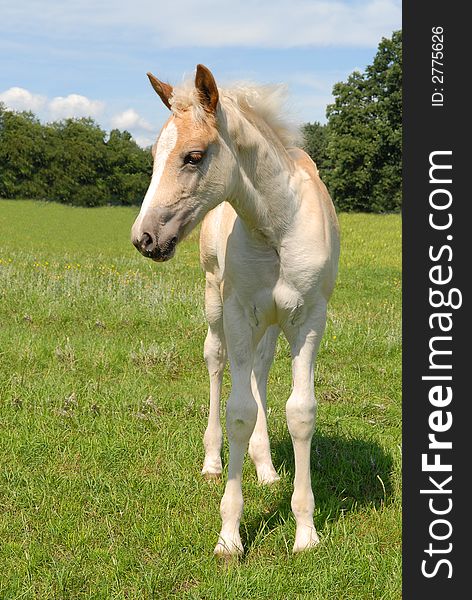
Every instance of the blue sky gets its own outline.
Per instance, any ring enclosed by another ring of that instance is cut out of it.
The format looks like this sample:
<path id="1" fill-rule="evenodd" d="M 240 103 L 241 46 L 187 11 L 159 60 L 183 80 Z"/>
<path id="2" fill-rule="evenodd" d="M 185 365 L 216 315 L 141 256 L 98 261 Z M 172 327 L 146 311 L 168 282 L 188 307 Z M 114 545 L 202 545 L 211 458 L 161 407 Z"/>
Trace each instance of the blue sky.
<path id="1" fill-rule="evenodd" d="M 0 100 L 14 110 L 32 109 L 44 122 L 74 116 L 91 116 L 107 130 L 115 126 L 128 129 L 142 146 L 152 143 L 168 114 L 151 88 L 145 75 L 150 70 L 161 79 L 174 84 L 193 74 L 197 62 L 210 67 L 219 85 L 248 80 L 263 83 L 286 83 L 289 90 L 289 106 L 295 120 L 301 122 L 325 121 L 326 106 L 331 100 L 332 85 L 356 69 L 362 69 L 371 62 L 382 36 L 390 36 L 393 30 L 401 28 L 401 0 L 241 0 L 178 0 L 134 0 L 127 3 L 113 0 L 7 0 L 0 0 Z"/>

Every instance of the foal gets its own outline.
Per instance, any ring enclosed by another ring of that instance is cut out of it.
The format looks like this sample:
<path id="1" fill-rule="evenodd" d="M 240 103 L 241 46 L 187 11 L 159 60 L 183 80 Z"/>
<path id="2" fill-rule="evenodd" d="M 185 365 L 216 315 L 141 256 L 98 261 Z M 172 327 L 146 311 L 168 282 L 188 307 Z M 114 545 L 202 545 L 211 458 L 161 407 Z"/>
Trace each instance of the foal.
<path id="1" fill-rule="evenodd" d="M 154 167 L 151 182 L 132 230 L 132 242 L 143 255 L 161 262 L 174 256 L 176 245 L 203 219 L 200 242 L 201 263 L 206 275 L 205 308 L 209 327 L 203 351 L 210 375 L 210 414 L 204 438 L 205 454 L 203 474 L 208 477 L 220 476 L 222 435 L 219 411 L 222 378 L 227 356 L 231 367 L 232 387 L 225 414 L 230 453 L 227 482 L 221 505 L 222 527 L 214 553 L 225 556 L 243 552 L 239 529 L 243 506 L 241 483 L 242 465 L 247 446 L 261 483 L 270 483 L 279 479 L 271 461 L 266 422 L 266 385 L 279 331 L 283 331 L 291 347 L 293 388 L 285 409 L 295 455 L 295 479 L 291 504 L 296 520 L 295 552 L 315 546 L 319 540 L 313 522 L 314 501 L 310 473 L 310 446 L 315 422 L 314 363 L 326 322 L 327 304 L 335 283 L 339 254 L 339 231 L 334 206 L 313 162 L 304 151 L 293 147 L 288 127 L 278 115 L 277 90 L 265 87 L 241 87 L 226 91 L 218 89 L 210 70 L 198 64 L 194 81 L 176 89 L 147 73 L 153 87 L 171 113 L 153 149 Z"/>

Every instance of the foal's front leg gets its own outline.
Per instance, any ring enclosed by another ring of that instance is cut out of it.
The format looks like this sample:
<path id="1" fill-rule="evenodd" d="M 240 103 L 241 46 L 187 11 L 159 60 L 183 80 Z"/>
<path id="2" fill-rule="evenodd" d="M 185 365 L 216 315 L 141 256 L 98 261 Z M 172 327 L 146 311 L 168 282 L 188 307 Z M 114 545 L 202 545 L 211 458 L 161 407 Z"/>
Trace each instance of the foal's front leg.
<path id="1" fill-rule="evenodd" d="M 221 452 L 222 442 L 222 432 L 220 420 L 220 400 L 223 375 L 227 359 L 223 323 L 223 307 L 218 283 L 213 279 L 211 275 L 207 274 L 205 297 L 205 311 L 209 326 L 204 345 L 204 357 L 208 370 L 210 382 L 210 399 L 208 423 L 204 436 L 205 455 L 202 473 L 207 479 L 218 479 L 222 472 Z"/>
<path id="2" fill-rule="evenodd" d="M 215 548 L 215 554 L 225 556 L 241 554 L 243 550 L 239 529 L 243 508 L 243 500 L 241 484 L 243 462 L 248 443 L 256 422 L 258 409 L 251 387 L 251 377 L 253 365 L 254 350 L 257 343 L 253 330 L 237 301 L 225 302 L 224 320 L 228 354 L 231 369 L 232 387 L 226 410 L 226 423 L 229 447 L 228 479 L 220 506 L 222 526 L 218 542 Z"/>
<path id="3" fill-rule="evenodd" d="M 205 451 L 205 456 L 202 471 L 203 476 L 210 480 L 219 478 L 222 472 L 221 452 L 222 442 L 222 432 L 220 420 L 220 400 L 223 375 L 226 362 L 226 352 L 221 318 L 221 322 L 210 324 L 204 346 L 204 356 L 208 370 L 210 382 L 210 397 L 208 422 L 203 439 Z"/>

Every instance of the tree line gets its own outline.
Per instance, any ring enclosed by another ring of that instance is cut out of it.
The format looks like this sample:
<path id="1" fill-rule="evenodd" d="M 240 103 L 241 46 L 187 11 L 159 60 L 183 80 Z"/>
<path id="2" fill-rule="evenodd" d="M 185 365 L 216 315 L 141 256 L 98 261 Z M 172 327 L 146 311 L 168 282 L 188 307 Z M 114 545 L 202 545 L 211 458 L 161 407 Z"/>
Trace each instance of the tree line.
<path id="1" fill-rule="evenodd" d="M 142 202 L 152 174 L 152 160 L 150 148 L 144 149 L 137 145 L 129 132 L 114 129 L 109 134 L 90 118 L 68 119 L 43 125 L 31 112 L 8 111 L 0 102 L 0 198 L 28 198 L 54 201 L 81 206 L 96 206 L 110 204 L 137 205 Z M 339 210 L 379 212 L 395 211 L 401 208 L 402 80 L 401 31 L 396 31 L 390 39 L 382 38 L 372 64 L 362 73 L 355 71 L 346 81 L 335 84 L 333 90 L 334 102 L 327 107 L 327 124 L 308 123 L 303 126 L 304 146 L 315 162 Z"/>
<path id="2" fill-rule="evenodd" d="M 0 198 L 26 198 L 48 200 L 80 206 L 94 206 L 110 204 L 139 204 L 142 200 L 148 185 L 152 168 L 151 152 L 138 146 L 127 131 L 112 130 L 109 135 L 90 118 L 69 119 L 44 125 L 30 112 L 15 113 L 0 106 Z"/>

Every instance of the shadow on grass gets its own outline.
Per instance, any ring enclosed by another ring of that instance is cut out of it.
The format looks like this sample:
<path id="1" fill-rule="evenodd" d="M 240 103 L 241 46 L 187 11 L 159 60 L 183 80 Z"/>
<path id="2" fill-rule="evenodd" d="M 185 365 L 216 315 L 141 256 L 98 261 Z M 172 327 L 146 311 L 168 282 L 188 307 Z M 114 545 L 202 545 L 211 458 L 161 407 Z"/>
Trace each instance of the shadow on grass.
<path id="1" fill-rule="evenodd" d="M 315 527 L 322 532 L 327 520 L 336 520 L 344 513 L 354 511 L 366 506 L 379 507 L 393 497 L 391 474 L 393 466 L 393 458 L 375 442 L 319 433 L 314 434 L 311 450 L 311 462 L 312 484 L 315 501 Z M 263 524 L 265 532 L 274 529 L 288 519 L 291 512 L 290 506 L 295 468 L 291 438 L 272 440 L 272 457 L 275 468 L 279 471 L 282 466 L 291 480 L 284 485 L 279 481 L 280 492 L 271 506 L 265 507 L 264 513 L 245 522 L 241 532 L 244 546 L 248 548 L 256 538 Z"/>

